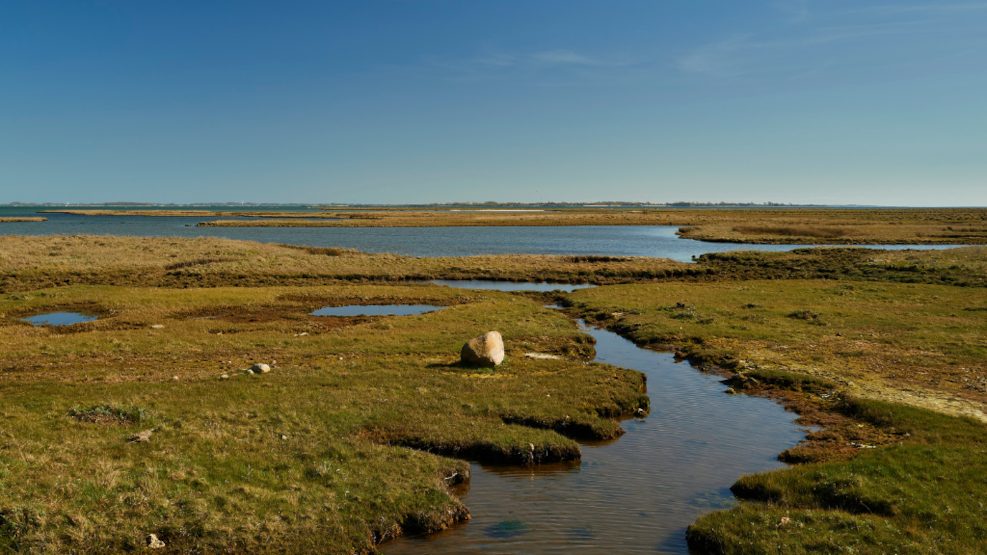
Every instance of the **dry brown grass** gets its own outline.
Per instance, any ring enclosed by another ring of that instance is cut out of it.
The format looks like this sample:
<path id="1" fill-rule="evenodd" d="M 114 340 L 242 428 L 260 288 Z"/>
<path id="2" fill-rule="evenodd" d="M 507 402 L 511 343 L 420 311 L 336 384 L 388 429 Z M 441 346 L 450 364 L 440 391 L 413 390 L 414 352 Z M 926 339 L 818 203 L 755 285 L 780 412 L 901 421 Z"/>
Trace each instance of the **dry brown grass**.
<path id="1" fill-rule="evenodd" d="M 836 228 L 799 227 L 741 226 L 733 227 L 733 231 L 746 235 L 770 235 L 793 236 L 800 236 L 818 238 L 833 238 L 842 237 L 852 233 L 855 230 Z"/>
<path id="2" fill-rule="evenodd" d="M 663 259 L 627 257 L 577 257 L 534 255 L 497 255 L 454 258 L 423 258 L 386 254 L 366 254 L 347 249 L 298 247 L 210 238 L 138 238 L 103 236 L 0 236 L 0 291 L 31 289 L 63 284 L 96 284 L 180 286 L 200 286 L 269 284 L 313 284 L 337 281 L 397 281 L 443 279 L 486 279 L 516 281 L 536 281 L 605 283 L 677 276 L 705 275 L 705 268 Z"/>
<path id="3" fill-rule="evenodd" d="M 683 238 L 714 242 L 732 242 L 758 244 L 831 244 L 836 245 L 875 244 L 987 244 L 987 209 L 900 209 L 850 210 L 807 210 L 717 210 L 695 215 L 689 225 L 680 229 L 678 234 Z"/>

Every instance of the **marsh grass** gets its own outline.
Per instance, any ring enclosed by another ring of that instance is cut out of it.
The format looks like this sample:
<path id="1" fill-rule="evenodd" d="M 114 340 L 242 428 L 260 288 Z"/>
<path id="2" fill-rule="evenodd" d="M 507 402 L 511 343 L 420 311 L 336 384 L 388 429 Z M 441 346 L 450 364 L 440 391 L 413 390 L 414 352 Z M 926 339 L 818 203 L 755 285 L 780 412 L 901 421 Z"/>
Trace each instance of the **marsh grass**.
<path id="1" fill-rule="evenodd" d="M 296 247 L 221 239 L 139 238 L 100 236 L 46 236 L 32 237 L 0 236 L 0 292 L 34 290 L 63 285 L 98 284 L 175 287 L 256 286 L 281 285 L 322 285 L 345 282 L 359 283 L 470 279 L 575 283 L 607 283 L 645 279 L 704 278 L 708 270 L 697 266 L 663 259 L 633 257 L 575 257 L 531 255 L 498 255 L 455 258 L 423 258 L 386 254 L 366 254 L 348 249 Z"/>
<path id="2" fill-rule="evenodd" d="M 705 553 L 736 555 L 775 552 L 799 554 L 826 553 L 972 554 L 981 552 L 987 541 L 987 527 L 983 500 L 987 490 L 981 471 L 987 463 L 987 432 L 981 422 L 878 401 L 849 399 L 844 410 L 863 422 L 895 432 L 899 440 L 878 449 L 863 449 L 850 461 L 800 465 L 788 469 L 741 477 L 731 489 L 744 502 L 734 509 L 706 514 L 689 527 L 687 535 L 691 547 Z"/>
<path id="3" fill-rule="evenodd" d="M 857 230 L 842 228 L 800 227 L 795 227 L 791 226 L 785 227 L 755 226 L 738 226 L 733 228 L 733 231 L 746 235 L 772 235 L 801 237 L 824 238 L 832 238 L 843 237 L 852 234 Z"/>
<path id="4" fill-rule="evenodd" d="M 350 286 L 174 289 L 101 286 L 63 287 L 0 297 L 0 352 L 0 419 L 4 424 L 0 452 L 0 551 L 101 553 L 141 550 L 149 533 L 157 534 L 172 552 L 373 552 L 377 543 L 401 533 L 434 531 L 469 516 L 465 508 L 446 487 L 468 475 L 467 459 L 518 464 L 577 458 L 580 451 L 574 437 L 609 438 L 621 433 L 616 418 L 648 406 L 641 373 L 589 362 L 593 342 L 564 316 L 518 294 L 466 291 L 436 286 Z M 444 310 L 416 316 L 366 318 L 329 325 L 306 313 L 322 303 L 404 303 L 445 305 Z M 107 316 L 76 333 L 21 325 L 11 314 L 82 304 L 98 306 Z M 458 365 L 458 351 L 468 338 L 493 328 L 503 332 L 509 361 L 493 371 Z M 188 319 L 190 313 L 272 314 L 271 318 Z M 527 360 L 522 352 L 532 351 L 566 354 L 562 360 Z M 249 375 L 242 371 L 256 361 L 274 365 L 271 374 Z M 129 436 L 153 428 L 149 443 L 128 443 Z"/>
<path id="5" fill-rule="evenodd" d="M 982 408 L 987 398 L 985 323 L 980 310 L 962 311 L 963 306 L 983 307 L 987 296 L 978 288 L 863 282 L 805 281 L 799 280 L 693 284 L 625 285 L 578 291 L 568 295 L 569 310 L 614 329 L 642 345 L 675 346 L 681 356 L 735 370 L 728 383 L 737 391 L 773 397 L 801 415 L 799 422 L 823 428 L 807 435 L 808 441 L 779 455 L 782 460 L 798 464 L 792 468 L 741 477 L 731 489 L 743 502 L 733 509 L 705 514 L 687 529 L 690 548 L 700 553 L 742 555 L 770 553 L 957 554 L 980 553 L 987 542 L 984 499 L 987 492 L 982 470 L 987 464 L 987 435 Z M 691 311 L 713 315 L 708 321 L 675 316 Z M 976 415 L 981 420 L 942 413 Z M 827 326 L 811 325 L 821 317 Z"/>
<path id="6" fill-rule="evenodd" d="M 703 254 L 696 262 L 707 269 L 719 280 L 745 279 L 834 279 L 858 281 L 863 280 L 908 283 L 926 283 L 958 286 L 981 287 L 987 286 L 987 247 L 968 247 L 943 250 L 925 250 L 881 251 L 859 248 L 834 248 L 797 249 L 790 252 L 764 252 L 744 251 Z M 847 290 L 837 294 L 846 295 L 851 293 Z"/>
<path id="7" fill-rule="evenodd" d="M 987 416 L 981 407 L 987 400 L 987 334 L 987 312 L 961 308 L 987 306 L 987 293 L 983 289 L 932 285 L 842 281 L 770 280 L 695 284 L 618 285 L 577 291 L 566 297 L 574 313 L 607 326 L 642 345 L 674 345 L 680 355 L 701 363 L 736 368 L 786 369 L 843 383 L 854 382 L 867 385 L 864 394 L 959 414 Z M 908 395 L 917 388 L 923 395 Z"/>

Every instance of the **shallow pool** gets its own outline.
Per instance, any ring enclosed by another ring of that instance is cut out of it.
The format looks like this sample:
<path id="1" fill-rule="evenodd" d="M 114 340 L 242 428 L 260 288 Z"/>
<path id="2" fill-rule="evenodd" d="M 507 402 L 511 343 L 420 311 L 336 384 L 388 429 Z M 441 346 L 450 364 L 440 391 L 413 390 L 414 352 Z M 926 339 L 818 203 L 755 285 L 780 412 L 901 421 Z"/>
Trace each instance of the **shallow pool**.
<path id="1" fill-rule="evenodd" d="M 316 316 L 374 316 L 389 315 L 400 316 L 421 314 L 435 311 L 445 308 L 441 306 L 423 305 L 346 305 L 348 306 L 327 307 L 314 311 L 309 315 Z"/>
<path id="2" fill-rule="evenodd" d="M 57 312 L 53 313 L 43 314 L 22 319 L 36 326 L 50 325 L 53 326 L 63 326 L 92 321 L 97 319 L 97 317 L 84 315 L 79 313 L 67 312 Z"/>

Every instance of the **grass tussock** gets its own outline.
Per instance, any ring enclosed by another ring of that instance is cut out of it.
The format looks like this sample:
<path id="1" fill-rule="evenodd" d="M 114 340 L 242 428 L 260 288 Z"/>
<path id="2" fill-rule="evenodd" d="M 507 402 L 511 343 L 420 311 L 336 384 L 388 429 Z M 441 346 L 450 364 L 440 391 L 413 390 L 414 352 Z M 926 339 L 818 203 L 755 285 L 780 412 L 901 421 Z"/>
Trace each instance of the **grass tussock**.
<path id="1" fill-rule="evenodd" d="M 146 421 L 150 418 L 150 412 L 141 407 L 133 407 L 110 405 L 94 405 L 86 407 L 74 406 L 68 410 L 68 416 L 80 422 L 104 424 L 111 423 L 117 424 L 128 423 L 138 423 Z"/>

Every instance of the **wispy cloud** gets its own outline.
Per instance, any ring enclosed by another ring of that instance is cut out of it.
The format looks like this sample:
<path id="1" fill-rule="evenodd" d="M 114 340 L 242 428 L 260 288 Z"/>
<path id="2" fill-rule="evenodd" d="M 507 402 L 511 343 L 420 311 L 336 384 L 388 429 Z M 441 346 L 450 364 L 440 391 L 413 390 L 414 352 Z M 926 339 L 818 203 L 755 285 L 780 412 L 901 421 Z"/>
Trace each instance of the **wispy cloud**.
<path id="1" fill-rule="evenodd" d="M 868 13 L 885 15 L 908 14 L 953 14 L 959 12 L 963 12 L 987 10 L 987 2 L 962 2 L 964 3 L 941 4 L 907 5 L 894 5 L 863 7 L 845 13 Z"/>
<path id="2" fill-rule="evenodd" d="M 847 63 L 857 63 L 866 49 L 891 39 L 910 35 L 918 40 L 922 38 L 952 36 L 953 27 L 945 23 L 971 11 L 987 11 L 987 2 L 973 2 L 901 6 L 886 5 L 857 8 L 853 10 L 810 15 L 807 2 L 787 0 L 774 6 L 793 16 L 787 22 L 801 22 L 797 32 L 783 26 L 754 33 L 738 33 L 717 41 L 696 47 L 678 59 L 677 66 L 682 72 L 720 77 L 734 77 L 775 72 L 811 73 L 823 66 L 836 66 L 841 59 Z M 866 14 L 874 17 L 860 17 Z"/>
<path id="3" fill-rule="evenodd" d="M 774 5 L 775 8 L 788 15 L 790 23 L 802 23 L 810 19 L 809 0 L 779 0 Z"/>
<path id="4" fill-rule="evenodd" d="M 458 61 L 458 63 L 473 64 L 501 67 L 563 66 L 574 67 L 626 67 L 640 62 L 627 57 L 610 57 L 594 56 L 569 50 L 558 49 L 554 50 L 530 52 L 526 53 L 512 53 L 500 51 L 488 51 L 473 58 Z"/>
<path id="5" fill-rule="evenodd" d="M 532 74 L 549 73 L 556 75 L 567 72 L 584 76 L 590 76 L 602 72 L 628 71 L 637 69 L 647 63 L 646 59 L 627 56 L 607 56 L 593 55 L 566 49 L 545 50 L 525 52 L 515 52 L 487 49 L 474 56 L 463 58 L 444 58 L 434 57 L 425 59 L 423 63 L 430 67 L 450 72 L 458 78 L 473 79 L 491 79 L 510 74 L 525 73 Z"/>

